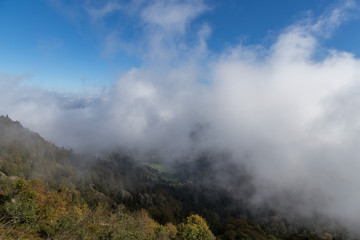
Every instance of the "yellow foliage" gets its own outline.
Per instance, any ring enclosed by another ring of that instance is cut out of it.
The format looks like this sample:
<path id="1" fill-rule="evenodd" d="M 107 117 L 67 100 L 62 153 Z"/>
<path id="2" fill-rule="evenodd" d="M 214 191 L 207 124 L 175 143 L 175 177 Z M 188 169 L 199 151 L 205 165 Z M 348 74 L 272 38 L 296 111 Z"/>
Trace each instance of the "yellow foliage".
<path id="1" fill-rule="evenodd" d="M 72 209 L 74 214 L 78 216 L 82 216 L 83 214 L 83 210 L 79 207 L 75 206 L 74 205 Z"/>
<path id="2" fill-rule="evenodd" d="M 192 215 L 187 218 L 186 223 L 181 223 L 178 227 L 177 239 L 182 240 L 214 240 L 215 238 L 214 236 L 209 229 L 205 220 L 200 216 L 196 214 L 197 215 Z"/>
<path id="3" fill-rule="evenodd" d="M 62 193 L 61 191 L 47 191 L 43 183 L 39 180 L 31 180 L 30 183 L 31 188 L 35 193 L 35 201 L 37 205 L 37 214 L 40 220 L 49 220 L 50 222 L 54 222 L 61 217 L 65 216 L 67 213 L 67 202 L 62 198 L 66 199 L 67 195 Z"/>
<path id="4" fill-rule="evenodd" d="M 39 218 L 42 219 L 46 220 L 55 221 L 59 218 L 66 215 L 67 213 L 66 202 L 54 191 L 50 191 L 43 195 L 38 194 L 36 199 L 37 205 L 37 209 Z"/>

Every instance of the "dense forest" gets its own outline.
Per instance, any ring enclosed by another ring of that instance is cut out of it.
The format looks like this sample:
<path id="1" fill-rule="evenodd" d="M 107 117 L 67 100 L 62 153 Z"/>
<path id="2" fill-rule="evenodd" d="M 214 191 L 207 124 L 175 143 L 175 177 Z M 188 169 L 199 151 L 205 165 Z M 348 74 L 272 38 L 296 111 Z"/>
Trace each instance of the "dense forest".
<path id="1" fill-rule="evenodd" d="M 32 132 L 7 116 L 0 116 L 0 239 L 230 239 L 352 239 L 347 233 L 335 223 L 316 218 L 310 219 L 299 219 L 295 223 L 269 206 L 253 208 L 250 199 L 254 191 L 251 181 L 251 175 L 238 165 L 233 165 L 226 153 L 208 151 L 169 162 L 151 153 L 146 156 L 124 150 L 98 154 L 79 154 L 67 149 L 60 148 L 42 138 L 39 134 Z M 226 187 L 221 183 L 225 179 L 219 179 L 219 172 L 226 177 L 226 183 L 232 187 Z"/>

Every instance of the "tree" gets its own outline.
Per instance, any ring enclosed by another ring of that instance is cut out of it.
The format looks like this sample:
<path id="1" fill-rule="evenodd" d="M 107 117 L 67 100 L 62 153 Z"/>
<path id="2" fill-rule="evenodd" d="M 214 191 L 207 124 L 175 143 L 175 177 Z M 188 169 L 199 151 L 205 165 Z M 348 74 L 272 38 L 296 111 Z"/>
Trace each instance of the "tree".
<path id="1" fill-rule="evenodd" d="M 10 218 L 14 223 L 20 223 L 31 222 L 35 220 L 37 216 L 36 215 L 36 204 L 34 200 L 35 194 L 30 187 L 30 185 L 26 182 L 24 178 L 20 178 L 13 183 L 12 187 L 13 191 L 10 195 L 10 201 L 8 201 L 1 207 L 4 212 L 6 217 Z"/>
<path id="2" fill-rule="evenodd" d="M 205 220 L 200 216 L 196 214 L 197 215 L 192 215 L 187 218 L 186 223 L 181 223 L 178 227 L 177 239 L 182 240 L 211 240 L 216 239 L 210 230 Z"/>

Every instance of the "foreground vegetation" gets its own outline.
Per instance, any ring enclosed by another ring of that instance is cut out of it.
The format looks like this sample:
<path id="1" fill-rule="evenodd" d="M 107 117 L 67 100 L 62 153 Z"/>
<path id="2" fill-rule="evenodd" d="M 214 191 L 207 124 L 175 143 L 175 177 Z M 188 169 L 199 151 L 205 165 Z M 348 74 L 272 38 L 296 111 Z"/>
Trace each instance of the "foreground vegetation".
<path id="1" fill-rule="evenodd" d="M 144 210 L 133 212 L 126 210 L 124 206 L 120 206 L 116 209 L 106 209 L 100 204 L 91 210 L 83 201 L 78 192 L 63 187 L 55 191 L 51 190 L 47 190 L 40 180 L 33 180 L 27 181 L 22 178 L 10 178 L 3 175 L 0 179 L 2 213 L 0 232 L 0 238 L 11 238 L 18 239 L 22 238 L 35 239 L 45 238 L 48 239 L 214 239 L 204 219 L 197 215 L 193 215 L 187 218 L 185 222 L 176 226 L 171 223 L 163 225 L 159 224 L 149 217 L 148 213 Z"/>

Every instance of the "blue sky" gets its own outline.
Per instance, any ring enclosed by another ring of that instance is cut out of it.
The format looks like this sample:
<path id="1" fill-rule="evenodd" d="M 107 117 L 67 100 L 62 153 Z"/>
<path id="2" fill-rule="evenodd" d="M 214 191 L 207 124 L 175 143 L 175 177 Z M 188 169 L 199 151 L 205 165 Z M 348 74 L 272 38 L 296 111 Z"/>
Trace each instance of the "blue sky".
<path id="1" fill-rule="evenodd" d="M 114 83 L 116 79 L 131 68 L 146 65 L 143 53 L 153 47 L 144 43 L 154 34 L 142 14 L 149 5 L 160 3 L 164 1 L 110 1 L 36 0 L 32 1 L 24 0 L 0 0 L 0 72 L 12 75 L 25 75 L 29 76 L 23 84 L 38 86 L 51 90 L 66 91 L 77 91 L 84 88 L 98 88 L 103 86 L 107 87 Z M 240 43 L 244 45 L 259 45 L 268 46 L 275 42 L 278 35 L 284 28 L 304 19 L 315 19 L 331 8 L 345 2 L 334 0 L 228 0 L 220 1 L 208 0 L 201 1 L 184 1 L 191 7 L 199 9 L 194 12 L 184 24 L 184 29 L 174 35 L 173 42 L 177 41 L 190 47 L 196 42 L 199 29 L 206 25 L 209 31 L 206 41 L 209 54 L 219 54 L 227 48 Z M 350 10 L 347 19 L 331 35 L 320 39 L 325 47 L 351 52 L 357 56 L 360 56 L 360 20 Z M 107 12 L 102 12 L 107 6 L 112 9 Z M 177 1 L 168 1 L 174 3 L 175 6 Z"/>

